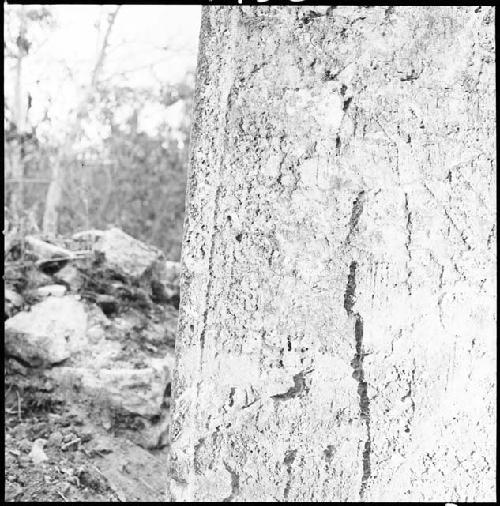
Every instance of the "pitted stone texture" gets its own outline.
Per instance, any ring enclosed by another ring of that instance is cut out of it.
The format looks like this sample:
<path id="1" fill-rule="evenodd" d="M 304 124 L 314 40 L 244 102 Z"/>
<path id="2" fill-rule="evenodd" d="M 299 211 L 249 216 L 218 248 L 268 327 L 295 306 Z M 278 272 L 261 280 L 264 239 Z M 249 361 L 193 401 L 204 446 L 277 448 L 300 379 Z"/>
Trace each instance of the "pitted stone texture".
<path id="1" fill-rule="evenodd" d="M 494 10 L 490 7 L 333 6 L 329 7 L 207 7 L 203 14 L 182 260 L 181 299 L 174 392 L 169 498 L 179 501 L 490 501 L 495 499 L 496 311 L 495 123 Z"/>

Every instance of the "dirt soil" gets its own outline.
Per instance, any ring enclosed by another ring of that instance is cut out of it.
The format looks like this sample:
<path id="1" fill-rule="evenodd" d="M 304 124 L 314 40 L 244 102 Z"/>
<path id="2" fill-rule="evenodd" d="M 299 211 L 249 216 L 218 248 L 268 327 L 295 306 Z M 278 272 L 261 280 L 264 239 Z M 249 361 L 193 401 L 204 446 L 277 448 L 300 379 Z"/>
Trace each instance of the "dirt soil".
<path id="1" fill-rule="evenodd" d="M 115 420 L 105 423 L 89 419 L 87 406 L 67 402 L 41 371 L 26 368 L 10 358 L 5 364 L 5 502 L 53 502 L 109 502 L 142 501 L 163 502 L 164 497 L 167 448 L 149 451 L 132 442 L 128 436 L 133 432 L 133 420 Z M 42 442 L 45 460 L 38 462 L 31 454 L 35 441 L 41 439 L 46 440 Z"/>

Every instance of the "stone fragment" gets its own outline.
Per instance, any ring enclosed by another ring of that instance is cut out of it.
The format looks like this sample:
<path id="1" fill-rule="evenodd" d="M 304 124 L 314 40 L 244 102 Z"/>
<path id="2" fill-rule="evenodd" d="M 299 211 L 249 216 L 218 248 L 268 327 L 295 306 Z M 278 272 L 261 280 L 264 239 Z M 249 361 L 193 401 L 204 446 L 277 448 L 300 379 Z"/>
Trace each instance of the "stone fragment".
<path id="1" fill-rule="evenodd" d="M 181 263 L 167 260 L 156 265 L 153 274 L 152 286 L 154 299 L 163 302 L 169 302 L 178 308 L 180 293 L 180 285 L 179 281 L 180 277 L 180 264 Z"/>
<path id="2" fill-rule="evenodd" d="M 22 307 L 23 303 L 23 297 L 13 290 L 5 286 L 4 295 L 4 311 L 5 317 L 10 317 L 14 315 Z"/>
<path id="3" fill-rule="evenodd" d="M 48 460 L 48 458 L 43 449 L 47 440 L 40 438 L 34 441 L 31 451 L 28 455 L 34 464 L 38 465 Z"/>
<path id="4" fill-rule="evenodd" d="M 49 447 L 60 448 L 60 447 L 63 442 L 63 436 L 60 431 L 56 430 L 49 435 L 48 439 L 47 444 Z"/>
<path id="5" fill-rule="evenodd" d="M 83 280 L 82 276 L 79 271 L 75 266 L 71 264 L 67 264 L 54 275 L 55 279 L 60 282 L 64 283 L 71 291 L 77 292 L 81 288 L 83 284 Z"/>
<path id="6" fill-rule="evenodd" d="M 59 297 L 49 296 L 47 299 L 33 306 L 30 311 L 23 311 L 8 319 L 5 323 L 5 351 L 9 354 L 20 358 L 32 366 L 58 363 L 66 359 L 73 353 L 82 349 L 86 344 L 87 315 L 83 304 L 76 296 L 67 296 Z"/>
<path id="7" fill-rule="evenodd" d="M 98 343 L 105 339 L 106 331 L 111 325 L 110 321 L 103 312 L 101 308 L 96 305 L 92 304 L 87 307 L 87 315 L 88 319 L 87 332 L 87 338 L 90 343 Z"/>
<path id="8" fill-rule="evenodd" d="M 165 266 L 163 279 L 161 280 L 166 290 L 167 296 L 172 297 L 179 294 L 179 290 L 180 266 L 180 262 L 169 261 L 167 260 L 164 264 Z"/>
<path id="9" fill-rule="evenodd" d="M 49 285 L 53 283 L 52 277 L 48 275 L 36 268 L 32 268 L 27 271 L 26 276 L 27 287 L 34 288 Z"/>
<path id="10" fill-rule="evenodd" d="M 91 244 L 95 243 L 105 232 L 101 230 L 91 229 L 93 230 L 89 230 L 83 231 L 73 234 L 72 239 L 73 241 Z"/>
<path id="11" fill-rule="evenodd" d="M 173 360 L 170 356 L 163 359 L 151 359 L 150 366 L 138 369 L 124 368 L 92 370 L 84 367 L 58 367 L 50 371 L 50 375 L 69 388 L 74 384 L 78 383 L 82 392 L 97 399 L 108 407 L 149 418 L 160 414 L 164 400 L 167 387 L 171 380 Z"/>
<path id="12" fill-rule="evenodd" d="M 163 257 L 163 253 L 158 249 L 145 244 L 129 235 L 117 228 L 113 228 L 104 232 L 93 247 L 93 251 L 106 267 L 126 277 L 135 279 L 139 279 L 154 268 L 156 262 L 160 261 Z"/>
<path id="13" fill-rule="evenodd" d="M 105 294 L 98 294 L 96 298 L 96 303 L 101 309 L 105 315 L 110 315 L 117 312 L 119 307 L 119 302 L 113 295 Z"/>
<path id="14" fill-rule="evenodd" d="M 170 424 L 170 410 L 164 409 L 158 422 L 154 423 L 146 421 L 146 426 L 143 430 L 130 434 L 128 438 L 143 448 L 149 450 L 160 449 L 168 445 L 168 435 Z"/>
<path id="15" fill-rule="evenodd" d="M 23 303 L 23 297 L 13 290 L 7 287 L 6 286 L 4 291 L 5 301 L 15 307 L 22 307 Z"/>
<path id="16" fill-rule="evenodd" d="M 59 246 L 54 245 L 45 241 L 34 236 L 25 236 L 25 244 L 30 251 L 39 259 L 64 258 L 71 256 L 71 252 Z"/>
<path id="17" fill-rule="evenodd" d="M 64 285 L 56 284 L 47 285 L 42 287 L 37 288 L 29 292 L 31 296 L 32 295 L 36 297 L 49 297 L 47 296 L 62 297 L 66 292 L 66 288 Z"/>

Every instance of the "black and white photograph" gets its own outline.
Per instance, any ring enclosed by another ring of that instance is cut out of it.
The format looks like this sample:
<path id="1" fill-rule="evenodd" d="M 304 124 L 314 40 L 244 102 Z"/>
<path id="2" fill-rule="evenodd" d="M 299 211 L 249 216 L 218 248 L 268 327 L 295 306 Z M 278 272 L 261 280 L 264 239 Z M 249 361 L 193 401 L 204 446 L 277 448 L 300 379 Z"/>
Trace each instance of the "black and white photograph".
<path id="1" fill-rule="evenodd" d="M 4 2 L 4 502 L 279 502 L 493 504 L 497 499 L 497 244 L 496 15 L 494 6 L 333 5 L 308 1 L 216 0 L 197 3 L 47 4 Z"/>

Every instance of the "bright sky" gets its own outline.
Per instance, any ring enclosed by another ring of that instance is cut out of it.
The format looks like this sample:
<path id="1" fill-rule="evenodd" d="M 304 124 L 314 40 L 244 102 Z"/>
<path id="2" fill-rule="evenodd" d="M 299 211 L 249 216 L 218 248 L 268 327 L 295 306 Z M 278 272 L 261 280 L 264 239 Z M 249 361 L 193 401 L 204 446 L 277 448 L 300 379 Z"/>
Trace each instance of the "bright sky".
<path id="1" fill-rule="evenodd" d="M 162 84 L 179 82 L 187 72 L 195 69 L 201 6 L 166 5 L 162 6 L 146 5 L 123 5 L 117 15 L 111 38 L 103 78 L 110 78 L 131 86 L 147 86 L 158 87 Z M 75 103 L 78 95 L 78 86 L 88 84 L 106 22 L 106 15 L 116 6 L 84 5 L 57 5 L 50 7 L 55 16 L 57 27 L 51 32 L 44 32 L 40 37 L 41 46 L 33 48 L 33 53 L 25 59 L 23 77 L 26 91 L 30 91 L 33 97 L 33 119 L 34 123 L 51 99 L 50 114 L 54 122 L 63 121 L 69 110 Z M 7 99 L 13 95 L 13 74 L 6 69 L 5 91 Z M 171 116 L 174 124 L 176 115 L 174 110 Z"/>
<path id="2" fill-rule="evenodd" d="M 111 50 L 108 55 L 107 69 L 120 71 L 134 69 L 154 62 L 157 76 L 167 81 L 176 81 L 182 78 L 186 70 L 193 67 L 196 55 L 200 18 L 200 6 L 168 5 L 164 6 L 144 5 L 123 5 L 118 13 L 110 42 Z M 104 18 L 107 12 L 114 10 L 114 6 L 99 6 L 76 5 L 72 6 L 54 6 L 60 26 L 47 46 L 46 50 L 63 58 L 86 63 L 90 67 L 95 60 L 97 40 L 95 24 L 99 17 Z M 148 72 L 137 72 L 132 75 L 138 84 L 150 84 Z M 171 48 L 167 52 L 164 48 Z"/>

